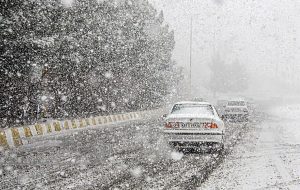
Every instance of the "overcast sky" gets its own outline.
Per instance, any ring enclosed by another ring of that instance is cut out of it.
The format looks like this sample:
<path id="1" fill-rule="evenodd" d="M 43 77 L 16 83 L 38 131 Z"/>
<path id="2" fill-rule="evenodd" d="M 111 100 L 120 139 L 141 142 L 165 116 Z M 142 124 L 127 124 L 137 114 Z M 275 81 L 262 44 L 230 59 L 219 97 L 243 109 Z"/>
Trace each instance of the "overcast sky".
<path id="1" fill-rule="evenodd" d="M 250 89 L 256 91 L 271 91 L 280 85 L 300 85 L 298 74 L 300 71 L 300 0 L 150 0 L 157 9 L 163 10 L 166 21 L 175 32 L 176 47 L 173 56 L 180 66 L 184 66 L 188 71 L 189 65 L 189 54 L 190 18 L 193 17 L 193 34 L 192 63 L 193 85 L 196 86 L 208 80 L 209 70 L 207 66 L 213 55 L 214 49 L 219 52 L 226 63 L 230 63 L 236 60 L 247 65 L 251 78 L 251 82 Z"/>

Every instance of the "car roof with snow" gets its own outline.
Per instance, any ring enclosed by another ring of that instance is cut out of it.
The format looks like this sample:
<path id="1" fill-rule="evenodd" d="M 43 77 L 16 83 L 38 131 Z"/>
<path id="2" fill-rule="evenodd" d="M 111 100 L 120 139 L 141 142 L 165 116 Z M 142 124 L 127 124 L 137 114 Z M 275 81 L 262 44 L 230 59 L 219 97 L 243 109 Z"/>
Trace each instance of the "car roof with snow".
<path id="1" fill-rule="evenodd" d="M 203 105 L 212 105 L 210 103 L 206 102 L 191 101 L 180 101 L 182 102 L 177 102 L 173 105 L 180 104 L 193 104 L 196 105 L 194 104 Z"/>

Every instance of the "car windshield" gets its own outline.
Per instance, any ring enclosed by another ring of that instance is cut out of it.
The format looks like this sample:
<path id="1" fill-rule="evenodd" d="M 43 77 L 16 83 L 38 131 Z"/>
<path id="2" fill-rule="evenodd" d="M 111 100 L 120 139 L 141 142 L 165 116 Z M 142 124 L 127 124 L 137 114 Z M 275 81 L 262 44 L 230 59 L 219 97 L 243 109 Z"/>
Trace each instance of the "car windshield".
<path id="1" fill-rule="evenodd" d="M 191 105 L 179 104 L 175 104 L 171 112 L 171 114 L 184 114 L 207 115 L 214 115 L 214 113 L 212 107 L 209 105 Z"/>
<path id="2" fill-rule="evenodd" d="M 245 106 L 245 102 L 241 101 L 229 101 L 228 104 L 228 106 Z"/>

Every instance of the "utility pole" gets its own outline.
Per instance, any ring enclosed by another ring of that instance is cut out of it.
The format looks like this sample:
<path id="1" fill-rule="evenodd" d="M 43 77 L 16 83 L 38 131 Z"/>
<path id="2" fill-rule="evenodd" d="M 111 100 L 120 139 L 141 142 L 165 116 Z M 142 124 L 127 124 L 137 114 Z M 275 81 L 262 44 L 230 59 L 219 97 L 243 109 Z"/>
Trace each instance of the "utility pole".
<path id="1" fill-rule="evenodd" d="M 189 60 L 190 63 L 189 68 L 189 96 L 191 99 L 192 95 L 192 56 L 193 40 L 193 18 L 200 15 L 201 14 L 192 14 L 190 17 L 190 41 Z"/>
<path id="2" fill-rule="evenodd" d="M 190 58 L 189 62 L 190 60 L 189 73 L 189 96 L 192 97 L 192 48 L 193 32 L 193 16 L 191 16 L 190 21 L 190 53 L 189 51 L 190 55 L 190 56 L 189 60 Z"/>

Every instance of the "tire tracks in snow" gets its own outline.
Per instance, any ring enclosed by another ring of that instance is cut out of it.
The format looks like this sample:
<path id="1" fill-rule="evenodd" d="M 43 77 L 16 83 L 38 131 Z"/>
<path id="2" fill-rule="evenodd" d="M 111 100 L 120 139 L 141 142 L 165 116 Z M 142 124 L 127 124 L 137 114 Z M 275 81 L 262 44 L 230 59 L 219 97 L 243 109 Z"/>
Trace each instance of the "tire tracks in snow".
<path id="1" fill-rule="evenodd" d="M 96 165 L 101 165 L 103 157 L 111 157 L 117 155 L 126 155 L 137 151 L 142 148 L 138 146 L 129 147 L 129 149 L 124 149 L 124 147 L 117 148 L 113 151 L 109 150 L 104 150 L 104 152 L 97 152 L 98 155 L 103 153 L 105 155 L 100 157 L 95 156 L 95 146 L 106 145 L 102 143 L 118 145 L 122 146 L 122 139 L 113 140 L 119 137 L 115 137 L 116 131 L 125 129 L 127 135 L 125 139 L 130 141 L 130 135 L 135 131 L 134 127 L 136 126 L 143 125 L 143 123 L 135 123 L 133 124 L 128 124 L 125 126 L 117 127 L 113 129 L 87 130 L 84 133 L 77 136 L 70 135 L 64 143 L 62 148 L 47 147 L 43 149 L 39 149 L 28 152 L 16 151 L 19 158 L 26 162 L 19 163 L 15 163 L 20 173 L 4 175 L 0 176 L 0 185 L 1 189 L 14 189 L 19 188 L 34 189 L 38 183 L 41 186 L 50 185 L 51 183 L 56 184 L 60 181 L 62 181 L 81 172 L 85 172 Z M 80 169 L 76 162 L 74 163 L 68 161 L 74 159 L 78 160 L 78 157 L 83 158 L 89 158 L 87 161 L 92 164 L 84 169 Z M 20 183 L 20 177 L 22 179 L 24 174 L 26 181 Z M 61 171 L 65 174 L 69 174 L 68 176 L 60 175 Z M 84 139 L 80 138 L 83 136 L 91 136 Z M 97 144 L 93 142 L 100 140 Z M 66 152 L 71 153 L 64 156 Z M 112 146 L 107 146 L 108 149 Z"/>
<path id="2" fill-rule="evenodd" d="M 122 183 L 115 184 L 109 188 L 114 189 L 112 188 L 121 189 L 177 189 L 175 188 L 184 189 L 192 189 L 196 187 L 200 184 L 207 179 L 208 175 L 218 166 L 231 151 L 232 146 L 238 142 L 245 130 L 248 126 L 241 124 L 231 124 L 228 138 L 230 139 L 230 146 L 224 151 L 208 159 L 204 157 L 210 155 L 193 155 L 189 154 L 185 155 L 181 160 L 177 161 L 173 161 L 169 159 L 163 159 L 159 161 L 152 164 L 148 164 L 146 160 L 144 165 L 140 164 L 143 167 L 148 169 L 146 171 L 147 175 L 140 178 L 128 178 L 124 179 Z M 160 171 L 152 168 L 159 168 L 160 166 Z M 147 177 L 149 178 L 147 181 Z"/>
<path id="3" fill-rule="evenodd" d="M 193 189 L 197 184 L 201 184 L 209 175 L 224 159 L 231 150 L 230 146 L 221 154 L 214 158 L 207 159 L 204 155 L 199 155 L 185 154 L 181 160 L 172 160 L 169 155 L 171 151 L 162 146 L 162 142 L 160 142 L 159 129 L 161 122 L 157 120 L 150 120 L 141 122 L 119 126 L 112 129 L 93 129 L 87 130 L 82 134 L 73 135 L 61 137 L 64 141 L 61 148 L 50 148 L 40 149 L 27 153 L 22 151 L 18 153 L 20 157 L 26 161 L 25 164 L 18 164 L 20 175 L 4 176 L 0 176 L 0 187 L 3 189 L 33 189 L 37 188 L 48 189 L 59 189 L 63 188 L 76 189 L 111 189 L 115 188 L 124 189 L 139 189 L 147 187 L 156 189 L 163 188 L 168 188 Z M 229 132 L 231 141 L 236 141 L 241 137 L 234 132 L 241 131 L 234 129 L 239 125 L 232 125 Z M 142 173 L 140 176 L 134 177 L 131 170 L 141 167 Z M 28 172 L 27 181 L 20 183 L 20 177 Z M 35 162 L 31 159 L 38 160 L 43 160 L 46 162 Z M 75 162 L 71 161 L 75 158 Z"/>

